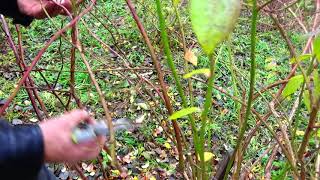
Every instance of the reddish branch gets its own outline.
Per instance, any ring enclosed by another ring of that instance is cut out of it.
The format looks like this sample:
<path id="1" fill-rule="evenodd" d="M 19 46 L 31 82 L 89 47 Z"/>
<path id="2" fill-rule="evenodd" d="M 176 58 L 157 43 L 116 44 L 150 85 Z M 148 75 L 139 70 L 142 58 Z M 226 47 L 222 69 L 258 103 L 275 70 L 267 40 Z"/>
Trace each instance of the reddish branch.
<path id="1" fill-rule="evenodd" d="M 274 14 L 271 13 L 269 14 L 271 18 L 275 24 L 284 40 L 285 40 L 287 45 L 289 49 L 291 59 L 292 58 L 297 58 L 297 55 L 294 47 L 292 43 L 284 29 L 280 23 L 278 19 Z"/>
<path id="2" fill-rule="evenodd" d="M 16 29 L 18 36 L 18 40 L 20 55 L 21 64 L 22 64 L 24 71 L 27 70 L 27 66 L 24 60 L 24 51 L 22 41 L 21 32 L 19 26 L 20 25 L 16 25 Z M 47 119 L 49 116 L 49 115 L 47 111 L 46 107 L 39 95 L 37 90 L 36 89 L 32 89 L 33 93 L 35 97 L 38 101 L 40 106 L 46 117 Z M 29 83 L 31 87 L 35 87 L 35 83 L 31 77 L 30 75 L 28 78 Z"/>
<path id="3" fill-rule="evenodd" d="M 21 33 L 20 33 L 17 28 L 18 35 L 18 39 L 19 45 L 20 54 L 18 51 L 16 47 L 14 41 L 13 43 L 12 37 L 7 24 L 4 17 L 2 16 L 1 15 L 2 25 L 3 23 L 3 28 L 7 37 L 9 44 L 13 52 L 16 59 L 16 62 L 18 66 L 22 70 L 26 69 L 26 66 L 23 60 L 24 56 L 23 55 L 23 51 L 21 43 Z M 26 89 L 28 95 L 31 102 L 33 108 L 36 114 L 38 119 L 41 121 L 43 118 L 35 100 L 35 97 L 37 94 L 37 91 L 35 90 Z M 31 76 L 28 76 L 28 78 L 24 84 L 28 86 L 34 86 Z M 44 110 L 44 112 L 46 112 L 45 108 L 43 108 Z M 38 102 L 42 102 L 41 100 Z M 38 99 L 40 99 L 38 96 Z"/>
<path id="4" fill-rule="evenodd" d="M 146 67 L 143 67 L 139 68 L 114 68 L 98 69 L 92 70 L 95 74 L 100 72 L 109 71 L 125 71 L 129 70 L 138 71 L 142 71 L 150 70 L 152 71 L 156 69 L 152 68 Z M 46 71 L 53 72 L 65 72 L 69 73 L 71 71 L 64 70 L 50 69 L 43 68 L 39 68 L 37 69 L 33 69 L 32 72 Z M 8 72 L 17 72 L 21 73 L 25 71 L 19 70 L 11 70 Z M 73 72 L 78 73 L 88 73 L 88 71 L 80 71 L 76 70 Z M 0 70 L 0 72 L 7 72 L 7 70 Z"/>
<path id="5" fill-rule="evenodd" d="M 320 16 L 319 14 L 320 10 L 320 0 L 315 0 L 316 5 L 315 16 L 312 29 L 311 32 L 317 31 L 316 30 L 319 24 L 319 20 Z M 307 42 L 307 44 L 304 49 L 303 52 L 303 53 L 307 53 L 311 48 L 311 46 L 314 36 L 310 36 Z"/>
<path id="6" fill-rule="evenodd" d="M 270 180 L 271 178 L 272 164 L 278 151 L 279 147 L 278 144 L 273 150 L 269 159 L 265 168 L 265 178 L 263 179 L 267 180 Z"/>
<path id="7" fill-rule="evenodd" d="M 249 173 L 252 172 L 253 168 L 255 168 L 255 167 L 271 150 L 275 148 L 276 144 L 275 144 L 271 146 L 267 149 L 254 161 L 250 167 L 249 168 L 249 163 L 251 163 L 250 161 L 246 162 L 248 163 L 244 165 L 244 169 L 241 174 L 242 179 L 246 179 L 244 178 L 248 177 Z M 269 143 L 264 146 L 265 147 L 269 145 Z"/>
<path id="8" fill-rule="evenodd" d="M 75 55 L 76 47 L 74 46 L 73 45 L 71 49 L 70 66 L 70 100 L 73 97 L 75 100 L 78 107 L 82 108 L 83 106 L 80 101 L 80 99 L 76 96 L 75 89 Z M 75 24 L 72 28 L 71 34 L 72 44 L 77 45 L 78 35 L 78 31 Z M 70 101 L 68 101 L 67 108 L 69 108 Z"/>
<path id="9" fill-rule="evenodd" d="M 257 98 L 263 93 L 273 88 L 282 84 L 285 84 L 289 81 L 287 80 L 281 80 L 276 82 L 272 84 L 271 84 L 266 87 L 263 88 L 258 92 L 254 94 L 253 99 L 254 100 Z"/>
<path id="10" fill-rule="evenodd" d="M 298 161 L 299 159 L 301 163 L 303 160 L 303 156 L 309 143 L 310 137 L 311 137 L 311 133 L 314 131 L 313 129 L 316 123 L 317 117 L 319 111 L 320 105 L 320 100 L 319 100 L 314 104 L 312 105 L 312 109 L 311 111 L 308 125 L 304 135 L 303 140 L 301 144 L 300 148 L 298 152 Z M 305 178 L 303 174 L 302 176 Z"/>
<path id="11" fill-rule="evenodd" d="M 154 49 L 146 32 L 139 18 L 131 1 L 132 0 L 126 0 L 127 4 L 136 23 L 149 49 L 151 56 L 151 58 L 156 69 L 159 82 L 162 90 L 163 96 L 165 100 L 165 105 L 169 113 L 169 115 L 173 114 L 173 108 L 169 98 L 166 86 L 164 80 L 163 72 L 162 72 L 160 64 L 158 60 Z M 183 172 L 184 166 L 184 161 L 182 147 L 181 136 L 180 129 L 179 125 L 176 120 L 173 120 L 173 125 L 176 137 L 179 155 L 179 162 L 180 170 L 182 170 Z"/>

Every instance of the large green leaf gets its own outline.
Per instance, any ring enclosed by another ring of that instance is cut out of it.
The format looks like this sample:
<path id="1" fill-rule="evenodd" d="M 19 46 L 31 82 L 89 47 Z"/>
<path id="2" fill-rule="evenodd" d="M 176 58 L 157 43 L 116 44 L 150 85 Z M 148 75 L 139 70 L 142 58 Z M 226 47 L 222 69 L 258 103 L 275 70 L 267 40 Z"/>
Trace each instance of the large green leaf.
<path id="1" fill-rule="evenodd" d="M 283 91 L 282 95 L 285 97 L 286 97 L 292 94 L 298 90 L 303 82 L 304 82 L 304 79 L 302 75 L 298 75 L 296 76 L 295 76 L 291 78 Z"/>
<path id="2" fill-rule="evenodd" d="M 191 0 L 191 14 L 192 26 L 195 33 L 198 39 L 198 40 L 206 54 L 212 54 L 214 49 L 218 43 L 222 42 L 231 32 L 233 30 L 240 13 L 240 0 Z"/>
<path id="3" fill-rule="evenodd" d="M 191 107 L 189 108 L 185 108 L 178 111 L 172 114 L 169 118 L 171 120 L 179 119 L 180 118 L 185 116 L 196 112 L 200 112 L 201 110 L 199 108 L 195 107 Z"/>
<path id="4" fill-rule="evenodd" d="M 320 36 L 319 36 L 317 37 L 316 37 L 313 43 L 314 54 L 319 62 L 320 62 Z"/>

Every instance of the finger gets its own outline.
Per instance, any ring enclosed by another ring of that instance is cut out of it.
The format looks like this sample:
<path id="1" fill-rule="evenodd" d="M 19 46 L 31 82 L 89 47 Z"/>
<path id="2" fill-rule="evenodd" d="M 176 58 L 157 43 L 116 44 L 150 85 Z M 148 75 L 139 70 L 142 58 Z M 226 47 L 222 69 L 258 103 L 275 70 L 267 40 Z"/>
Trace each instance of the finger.
<path id="1" fill-rule="evenodd" d="M 32 6 L 31 5 L 30 15 L 34 17 L 39 19 L 47 17 L 46 12 L 45 14 L 45 10 L 49 15 L 53 14 L 53 10 L 54 4 L 53 2 L 45 1 L 40 1 L 42 2 L 36 5 Z"/>
<path id="2" fill-rule="evenodd" d="M 84 110 L 81 110 L 77 109 L 79 110 L 74 110 L 62 116 L 63 119 L 67 120 L 70 127 L 72 128 L 76 126 L 80 123 L 84 121 L 86 121 L 91 118 L 88 112 Z"/>
<path id="3" fill-rule="evenodd" d="M 38 17 L 41 18 L 45 18 L 47 16 L 45 12 L 44 12 L 42 8 L 44 7 L 44 8 L 51 17 L 58 16 L 56 15 L 62 14 L 62 15 L 66 14 L 65 9 L 69 11 L 69 13 L 72 9 L 72 6 L 70 1 L 62 0 L 55 0 L 53 1 L 43 1 L 43 5 L 41 6 L 40 4 L 39 8 L 41 8 L 38 10 L 39 14 Z"/>

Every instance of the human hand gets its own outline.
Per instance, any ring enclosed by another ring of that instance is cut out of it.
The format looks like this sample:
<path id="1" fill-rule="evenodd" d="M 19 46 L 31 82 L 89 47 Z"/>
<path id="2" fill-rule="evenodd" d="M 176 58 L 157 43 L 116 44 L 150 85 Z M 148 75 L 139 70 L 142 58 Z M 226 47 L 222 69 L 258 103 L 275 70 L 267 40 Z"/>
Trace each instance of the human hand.
<path id="1" fill-rule="evenodd" d="M 49 15 L 53 17 L 58 15 L 61 14 L 65 14 L 65 12 L 61 6 L 63 6 L 69 11 L 71 11 L 71 0 L 17 0 L 18 5 L 20 12 L 24 14 L 32 17 L 38 19 L 42 19 L 47 17 L 46 13 L 45 12 L 44 10 L 45 8 Z"/>
<path id="2" fill-rule="evenodd" d="M 79 123 L 84 121 L 88 121 L 88 123 L 94 124 L 94 121 L 89 115 L 86 111 L 80 110 L 74 110 L 59 117 L 40 123 L 40 127 L 42 131 L 43 135 L 44 142 L 45 162 L 67 162 L 72 163 L 77 162 L 83 160 L 89 160 L 95 158 L 99 153 L 101 149 L 100 145 L 104 144 L 106 138 L 104 136 L 98 137 L 97 141 L 93 141 L 84 143 L 77 144 L 73 143 L 71 137 L 73 130 Z"/>

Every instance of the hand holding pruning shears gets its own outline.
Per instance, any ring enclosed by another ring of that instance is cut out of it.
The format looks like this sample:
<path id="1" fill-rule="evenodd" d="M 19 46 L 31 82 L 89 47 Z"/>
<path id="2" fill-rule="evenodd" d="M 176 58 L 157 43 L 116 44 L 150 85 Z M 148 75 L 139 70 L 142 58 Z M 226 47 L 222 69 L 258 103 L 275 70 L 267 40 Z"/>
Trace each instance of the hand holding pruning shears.
<path id="1" fill-rule="evenodd" d="M 91 159 L 95 158 L 99 153 L 106 140 L 106 137 L 109 136 L 109 130 L 107 126 L 104 121 L 96 121 L 90 116 L 88 112 L 81 110 L 75 110 L 61 116 L 44 122 L 39 125 L 41 129 L 43 134 L 45 154 L 45 161 L 50 162 L 74 162 Z M 124 130 L 132 129 L 132 125 L 127 119 L 123 118 L 117 120 L 113 122 L 114 129 L 115 131 Z"/>
<path id="2" fill-rule="evenodd" d="M 92 139 L 88 139 L 80 143 L 74 143 L 71 137 L 74 132 L 75 128 L 77 128 L 80 123 L 85 122 L 91 125 L 95 125 L 96 123 L 89 114 L 89 113 L 83 110 L 75 110 L 64 114 L 59 117 L 54 118 L 43 122 L 39 125 L 41 129 L 43 135 L 44 149 L 44 157 L 46 162 L 77 162 L 83 160 L 88 160 L 93 159 L 98 155 L 101 150 L 101 145 L 105 145 L 104 144 L 106 140 L 106 135 L 100 135 L 96 136 Z"/>

